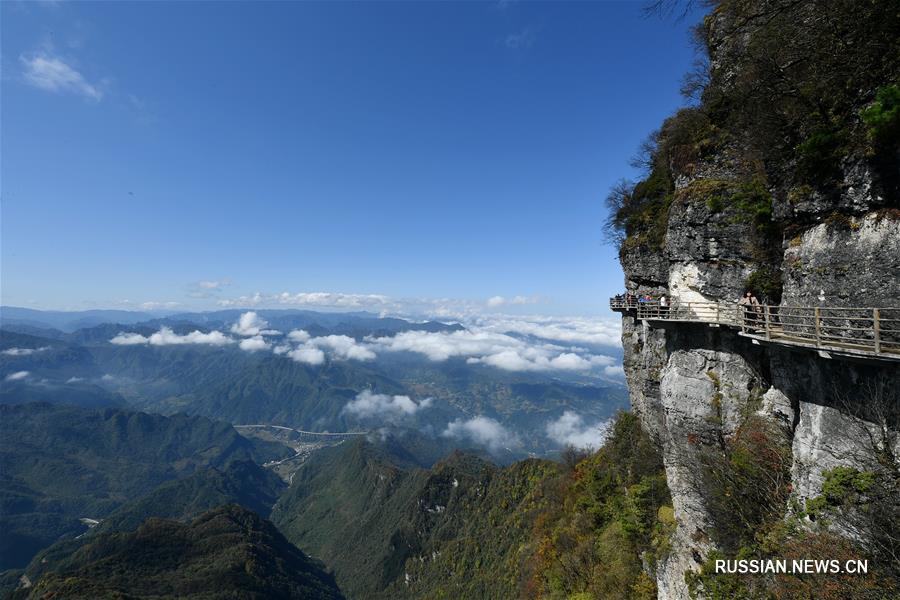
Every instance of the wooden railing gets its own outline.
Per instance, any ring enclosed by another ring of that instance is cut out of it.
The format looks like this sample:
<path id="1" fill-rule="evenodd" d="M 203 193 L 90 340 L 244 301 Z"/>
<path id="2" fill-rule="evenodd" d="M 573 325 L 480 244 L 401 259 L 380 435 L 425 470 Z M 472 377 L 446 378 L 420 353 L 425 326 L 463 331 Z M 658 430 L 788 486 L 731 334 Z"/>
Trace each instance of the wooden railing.
<path id="1" fill-rule="evenodd" d="M 737 328 L 747 336 L 788 344 L 855 353 L 860 352 L 888 358 L 900 358 L 900 308 L 806 307 L 767 305 L 744 305 L 732 302 L 682 302 L 638 301 L 634 298 L 610 298 L 610 308 L 617 311 L 633 311 L 638 319 L 679 322 L 700 322 Z"/>

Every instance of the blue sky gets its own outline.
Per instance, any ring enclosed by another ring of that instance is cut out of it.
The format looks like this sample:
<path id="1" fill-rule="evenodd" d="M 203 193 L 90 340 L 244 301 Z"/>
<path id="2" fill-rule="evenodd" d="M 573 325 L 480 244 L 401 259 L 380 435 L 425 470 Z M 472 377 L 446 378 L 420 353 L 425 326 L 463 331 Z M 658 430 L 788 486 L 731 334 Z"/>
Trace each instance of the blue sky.
<path id="1" fill-rule="evenodd" d="M 628 163 L 640 141 L 683 102 L 677 89 L 693 58 L 686 21 L 643 19 L 639 3 L 587 2 L 24 3 L 2 2 L 2 122 L 0 180 L 2 199 L 2 303 L 39 308 L 214 308 L 220 305 L 296 305 L 310 309 L 345 298 L 427 299 L 495 311 L 606 315 L 605 299 L 623 285 L 616 254 L 601 238 L 605 193 L 618 178 L 635 174 Z"/>

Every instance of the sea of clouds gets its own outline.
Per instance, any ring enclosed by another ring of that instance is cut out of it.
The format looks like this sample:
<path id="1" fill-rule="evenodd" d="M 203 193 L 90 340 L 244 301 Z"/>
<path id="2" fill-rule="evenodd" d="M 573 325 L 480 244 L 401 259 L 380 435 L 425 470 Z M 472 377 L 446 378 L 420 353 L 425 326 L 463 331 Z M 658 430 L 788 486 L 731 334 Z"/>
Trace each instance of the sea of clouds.
<path id="1" fill-rule="evenodd" d="M 247 352 L 269 351 L 309 365 L 321 365 L 329 358 L 336 360 L 372 361 L 382 354 L 402 352 L 417 354 L 433 362 L 441 362 L 460 357 L 470 364 L 480 364 L 508 371 L 563 371 L 601 374 L 609 378 L 621 377 L 622 371 L 617 359 L 601 351 L 603 347 L 610 348 L 619 345 L 619 325 L 612 319 L 493 316 L 479 316 L 464 324 L 466 329 L 453 331 L 405 331 L 389 336 L 370 336 L 360 340 L 343 335 L 312 336 L 304 330 L 283 332 L 269 328 L 269 323 L 254 311 L 247 311 L 233 324 L 228 332 L 197 330 L 181 335 L 165 326 L 148 336 L 137 333 L 120 333 L 109 341 L 116 345 L 143 345 L 160 346 L 190 344 L 217 346 L 235 345 Z"/>
<path id="2" fill-rule="evenodd" d="M 601 319 L 477 314 L 459 320 L 466 329 L 451 331 L 406 331 L 388 336 L 370 336 L 359 340 L 343 335 L 312 336 L 305 330 L 280 331 L 270 328 L 269 323 L 255 311 L 245 311 L 227 331 L 193 331 L 181 335 L 164 326 L 153 334 L 121 333 L 109 340 L 112 344 L 161 346 L 187 344 L 214 346 L 235 345 L 245 352 L 270 352 L 314 367 L 330 360 L 372 361 L 392 353 L 411 353 L 436 363 L 462 358 L 469 364 L 486 366 L 513 372 L 569 372 L 616 380 L 622 377 L 622 368 L 617 359 L 604 352 L 620 345 L 619 319 Z M 341 413 L 374 423 L 394 426 L 434 406 L 433 398 L 416 400 L 404 395 L 386 395 L 364 390 L 344 406 Z M 521 441 L 517 435 L 495 419 L 484 415 L 452 420 L 439 435 L 479 445 L 494 453 L 521 447 Z M 597 449 L 606 437 L 608 421 L 585 422 L 581 416 L 571 411 L 566 412 L 546 425 L 544 435 L 559 446 L 569 445 L 584 449 Z"/>

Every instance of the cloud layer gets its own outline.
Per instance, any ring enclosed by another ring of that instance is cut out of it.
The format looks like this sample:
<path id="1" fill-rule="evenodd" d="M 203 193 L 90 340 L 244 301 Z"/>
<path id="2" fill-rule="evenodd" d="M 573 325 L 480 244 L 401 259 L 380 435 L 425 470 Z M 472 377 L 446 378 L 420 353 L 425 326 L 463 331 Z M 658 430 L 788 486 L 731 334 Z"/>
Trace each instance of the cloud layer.
<path id="1" fill-rule="evenodd" d="M 43 346 L 45 347 L 33 348 L 21 348 L 15 347 L 4 350 L 1 353 L 8 356 L 26 356 L 45 351 L 49 349 L 49 346 Z"/>
<path id="2" fill-rule="evenodd" d="M 465 359 L 467 363 L 516 372 L 565 372 L 610 378 L 622 378 L 622 370 L 617 360 L 592 348 L 609 345 L 618 340 L 619 330 L 603 320 L 500 316 L 496 317 L 480 317 L 469 324 L 467 329 L 452 331 L 405 331 L 390 336 L 370 337 L 360 340 L 344 335 L 330 335 L 314 337 L 305 330 L 292 330 L 277 343 L 267 340 L 265 336 L 283 336 L 282 332 L 267 328 L 270 324 L 255 311 L 246 311 L 229 329 L 237 339 L 219 331 L 204 332 L 194 331 L 185 335 L 176 334 L 166 326 L 150 336 L 133 333 L 121 333 L 110 341 L 118 345 L 148 345 L 203 344 L 217 346 L 238 343 L 240 349 L 251 352 L 270 351 L 277 355 L 284 355 L 299 363 L 315 366 L 325 363 L 327 359 L 340 360 L 371 361 L 383 353 L 404 352 L 418 354 L 433 362 L 441 362 L 456 358 Z"/>
<path id="3" fill-rule="evenodd" d="M 429 408 L 433 402 L 432 398 L 427 398 L 417 403 L 408 396 L 379 394 L 374 393 L 369 390 L 365 390 L 358 394 L 354 400 L 345 405 L 341 412 L 361 418 L 376 419 L 383 422 L 394 424 L 404 418 L 413 416 L 420 411 Z"/>
<path id="4" fill-rule="evenodd" d="M 231 332 L 240 336 L 246 337 L 264 335 L 280 335 L 279 331 L 267 329 L 269 323 L 263 319 L 255 312 L 251 311 L 242 314 L 239 318 L 238 322 L 231 326 Z"/>
<path id="5" fill-rule="evenodd" d="M 325 349 L 334 359 L 366 361 L 375 359 L 377 355 L 373 350 L 366 345 L 358 342 L 353 338 L 343 335 L 332 335 L 317 337 L 311 337 L 309 333 L 303 330 L 293 330 L 287 336 L 287 340 L 300 344 L 297 348 L 291 351 L 282 351 L 280 346 L 278 353 L 286 353 L 297 362 L 315 365 L 321 364 L 325 358 Z"/>
<path id="6" fill-rule="evenodd" d="M 469 325 L 491 331 L 521 334 L 562 343 L 617 347 L 621 346 L 621 323 L 619 319 L 586 318 L 582 317 L 561 317 L 533 316 L 521 317 L 505 315 L 497 316 L 479 316 L 472 319 Z"/>
<path id="7" fill-rule="evenodd" d="M 258 335 L 253 337 L 244 339 L 240 341 L 239 346 L 241 350 L 252 352 L 269 349 L 269 344 L 262 336 Z"/>
<path id="8" fill-rule="evenodd" d="M 486 306 L 489 308 L 495 308 L 506 305 L 518 305 L 535 304 L 539 302 L 538 297 L 528 297 L 519 295 L 511 298 L 507 298 L 498 295 L 489 298 L 486 302 Z"/>
<path id="9" fill-rule="evenodd" d="M 386 296 L 374 294 L 350 294 L 327 292 L 304 292 L 292 294 L 287 292 L 279 294 L 265 294 L 258 292 L 252 295 L 218 301 L 219 305 L 225 307 L 235 306 L 244 307 L 267 305 L 311 306 L 317 307 L 348 308 L 358 309 L 362 308 L 383 307 L 391 304 L 391 300 Z"/>
<path id="10" fill-rule="evenodd" d="M 571 411 L 565 411 L 561 417 L 546 426 L 546 435 L 561 446 L 571 445 L 577 448 L 594 450 L 602 446 L 608 433 L 609 421 L 602 421 L 589 425 L 585 424 L 581 416 Z"/>
<path id="11" fill-rule="evenodd" d="M 218 331 L 206 333 L 196 330 L 184 335 L 177 334 L 170 328 L 164 326 L 157 332 L 148 337 L 135 333 L 121 333 L 110 340 L 111 344 L 122 345 L 138 345 L 147 344 L 155 346 L 160 346 L 193 344 L 219 346 L 235 343 L 233 339 Z"/>
<path id="12" fill-rule="evenodd" d="M 520 444 L 518 438 L 497 421 L 488 417 L 479 416 L 469 419 L 456 419 L 450 423 L 441 435 L 445 437 L 470 441 L 480 446 L 486 447 L 490 452 L 496 453 L 504 449 L 516 447 Z"/>
<path id="13" fill-rule="evenodd" d="M 325 355 L 323 351 L 313 346 L 302 346 L 287 353 L 290 358 L 299 363 L 309 364 L 314 366 L 323 364 L 325 360 Z"/>
<path id="14" fill-rule="evenodd" d="M 482 329 L 473 331 L 467 330 L 448 332 L 409 331 L 399 333 L 394 336 L 366 339 L 372 346 L 387 351 L 402 351 L 420 354 L 437 363 L 456 357 L 465 357 L 470 364 L 483 364 L 509 371 L 548 371 L 552 370 L 588 372 L 595 367 L 603 367 L 614 363 L 614 359 L 604 355 L 595 355 L 580 348 L 580 354 L 574 352 L 572 348 L 560 346 L 556 344 L 532 341 L 502 333 Z"/>

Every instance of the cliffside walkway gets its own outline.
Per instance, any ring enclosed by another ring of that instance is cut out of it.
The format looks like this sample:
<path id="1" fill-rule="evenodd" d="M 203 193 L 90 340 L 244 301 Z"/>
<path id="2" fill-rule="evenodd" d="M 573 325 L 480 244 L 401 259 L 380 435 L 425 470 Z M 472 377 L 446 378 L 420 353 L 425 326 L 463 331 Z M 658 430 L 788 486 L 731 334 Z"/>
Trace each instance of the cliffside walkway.
<path id="1" fill-rule="evenodd" d="M 877 360 L 900 360 L 900 308 L 808 307 L 773 305 L 746 306 L 734 302 L 712 301 L 690 302 L 672 301 L 669 307 L 660 306 L 659 301 L 640 302 L 630 298 L 610 298 L 610 307 L 614 312 L 633 313 L 637 319 L 664 324 L 681 322 L 700 323 L 736 329 L 740 335 L 753 339 L 755 343 L 773 343 L 778 345 L 803 347 L 819 351 L 820 355 L 830 359 L 831 354 Z"/>

